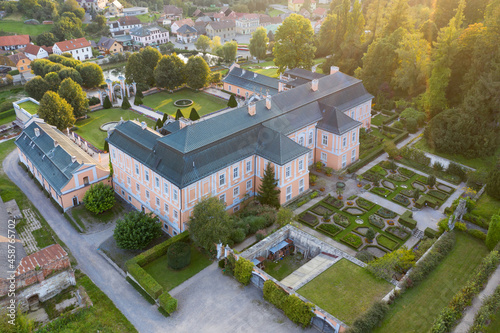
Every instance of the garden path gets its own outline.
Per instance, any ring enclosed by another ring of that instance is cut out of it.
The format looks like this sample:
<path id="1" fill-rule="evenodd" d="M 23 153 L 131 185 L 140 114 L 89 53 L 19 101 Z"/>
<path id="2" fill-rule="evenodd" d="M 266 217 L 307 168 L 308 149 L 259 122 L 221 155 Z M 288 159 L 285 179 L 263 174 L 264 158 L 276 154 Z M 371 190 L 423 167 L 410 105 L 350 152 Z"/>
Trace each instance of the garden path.
<path id="1" fill-rule="evenodd" d="M 138 112 L 156 119 L 162 118 L 163 116 L 153 111 L 152 111 L 140 106 L 134 105 L 133 100 L 133 98 L 129 100 L 132 109 Z M 120 105 L 121 107 L 121 102 Z"/>
<path id="2" fill-rule="evenodd" d="M 323 272 L 330 267 L 335 263 L 343 257 L 335 258 L 323 254 L 319 254 L 293 272 L 280 282 L 284 285 L 293 289 L 293 290 L 297 290 Z"/>
<path id="3" fill-rule="evenodd" d="M 372 202 L 390 210 L 398 214 L 399 215 L 401 215 L 408 210 L 404 207 L 396 203 L 389 200 L 383 198 L 378 195 L 374 194 L 370 192 L 366 192 L 359 194 L 359 196 Z"/>
<path id="4" fill-rule="evenodd" d="M 465 312 L 459 324 L 455 328 L 452 332 L 455 333 L 465 333 L 469 331 L 474 322 L 474 318 L 482 305 L 485 299 L 490 296 L 494 293 L 496 288 L 500 285 L 500 267 L 499 265 L 492 275 L 483 291 L 480 292 L 473 300 L 471 305 Z"/>

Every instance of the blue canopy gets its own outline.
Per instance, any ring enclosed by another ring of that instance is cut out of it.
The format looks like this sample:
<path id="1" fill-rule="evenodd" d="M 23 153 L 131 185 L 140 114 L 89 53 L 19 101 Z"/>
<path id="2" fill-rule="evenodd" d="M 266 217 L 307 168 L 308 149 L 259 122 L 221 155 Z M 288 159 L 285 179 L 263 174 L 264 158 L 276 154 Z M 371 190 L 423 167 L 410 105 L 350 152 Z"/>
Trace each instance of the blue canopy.
<path id="1" fill-rule="evenodd" d="M 257 266 L 257 265 L 261 263 L 258 259 L 254 258 L 252 261 L 253 264 Z"/>
<path id="2" fill-rule="evenodd" d="M 269 250 L 272 254 L 274 254 L 280 250 L 288 245 L 289 243 L 285 241 L 282 241 L 276 245 Z"/>

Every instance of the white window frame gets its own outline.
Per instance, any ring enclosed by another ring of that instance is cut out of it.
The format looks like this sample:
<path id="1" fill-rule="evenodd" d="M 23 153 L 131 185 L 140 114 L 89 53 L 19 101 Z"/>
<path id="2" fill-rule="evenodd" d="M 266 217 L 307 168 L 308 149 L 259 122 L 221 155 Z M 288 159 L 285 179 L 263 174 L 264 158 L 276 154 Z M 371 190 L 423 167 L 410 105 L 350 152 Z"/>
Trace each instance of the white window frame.
<path id="1" fill-rule="evenodd" d="M 291 166 L 289 165 L 285 167 L 285 178 L 290 178 L 291 176 Z"/>
<path id="2" fill-rule="evenodd" d="M 149 182 L 149 170 L 145 170 L 145 181 Z"/>
<path id="3" fill-rule="evenodd" d="M 167 203 L 164 203 L 164 210 L 167 215 L 169 212 L 169 207 Z"/>
<path id="4" fill-rule="evenodd" d="M 303 178 L 299 180 L 299 193 L 303 193 L 304 191 L 304 180 Z"/>
<path id="5" fill-rule="evenodd" d="M 136 175 L 139 176 L 140 172 L 139 168 L 139 164 L 135 163 L 135 167 Z"/>
<path id="6" fill-rule="evenodd" d="M 159 177 L 155 176 L 155 186 L 158 190 L 160 187 L 160 181 Z"/>
<path id="7" fill-rule="evenodd" d="M 292 199 L 292 187 L 291 185 L 287 187 L 286 190 L 286 201 L 288 201 Z"/>
<path id="8" fill-rule="evenodd" d="M 299 173 L 301 171 L 303 171 L 304 167 L 304 162 L 302 159 L 298 161 L 298 169 Z"/>
<path id="9" fill-rule="evenodd" d="M 251 172 L 252 168 L 252 161 L 250 160 L 248 161 L 246 161 L 246 170 L 247 174 L 249 172 Z"/>
<path id="10" fill-rule="evenodd" d="M 225 186 L 226 182 L 225 181 L 225 174 L 223 173 L 224 174 L 220 174 L 219 177 L 219 187 Z"/>
<path id="11" fill-rule="evenodd" d="M 150 193 L 149 190 L 147 190 L 145 191 L 146 197 L 149 201 L 150 197 Z"/>
<path id="12" fill-rule="evenodd" d="M 223 203 L 226 203 L 226 197 L 225 192 L 223 195 L 222 193 L 219 197 L 219 201 Z"/>
<path id="13" fill-rule="evenodd" d="M 313 143 L 313 131 L 311 131 L 309 132 L 308 141 L 308 145 L 312 145 Z"/>
<path id="14" fill-rule="evenodd" d="M 299 145 L 304 146 L 304 144 L 305 140 L 303 135 L 300 136 L 298 141 Z"/>
<path id="15" fill-rule="evenodd" d="M 131 178 L 127 176 L 127 184 L 130 188 L 131 184 Z"/>
<path id="16" fill-rule="evenodd" d="M 174 219 L 178 220 L 179 217 L 178 212 L 177 210 L 173 210 L 173 215 Z"/>
<path id="17" fill-rule="evenodd" d="M 345 135 L 342 139 L 342 146 L 343 148 L 347 147 L 347 138 Z"/>
<path id="18" fill-rule="evenodd" d="M 356 142 L 356 132 L 355 130 L 352 134 L 352 141 L 353 143 Z"/>
<path id="19" fill-rule="evenodd" d="M 157 207 L 160 207 L 161 202 L 160 201 L 159 197 L 156 197 L 155 199 L 155 203 Z"/>
<path id="20" fill-rule="evenodd" d="M 178 200 L 178 191 L 177 189 L 173 189 L 173 200 L 177 202 Z"/>
<path id="21" fill-rule="evenodd" d="M 240 192 L 239 190 L 239 186 L 235 186 L 237 187 L 234 187 L 233 192 L 233 196 L 235 197 L 239 196 Z"/>
<path id="22" fill-rule="evenodd" d="M 139 194 L 140 192 L 140 184 L 138 183 L 136 183 L 136 190 Z"/>
<path id="23" fill-rule="evenodd" d="M 345 168 L 346 167 L 347 159 L 346 155 L 345 153 L 342 157 L 342 168 Z"/>
<path id="24" fill-rule="evenodd" d="M 353 149 L 351 153 L 351 163 L 355 161 L 356 157 L 356 149 Z"/>
<path id="25" fill-rule="evenodd" d="M 238 179 L 239 177 L 239 167 L 234 167 L 233 172 L 233 179 Z"/>
<path id="26" fill-rule="evenodd" d="M 326 146 L 328 145 L 328 135 L 324 134 L 322 134 L 322 144 Z"/>
<path id="27" fill-rule="evenodd" d="M 246 190 L 250 190 L 252 187 L 252 181 L 251 179 L 247 181 L 246 184 Z"/>
<path id="28" fill-rule="evenodd" d="M 325 152 L 321 152 L 321 161 L 325 162 L 326 164 L 327 160 L 327 154 Z"/>
<path id="29" fill-rule="evenodd" d="M 169 185 L 168 183 L 164 183 L 164 196 L 165 194 L 168 198 L 169 194 Z"/>

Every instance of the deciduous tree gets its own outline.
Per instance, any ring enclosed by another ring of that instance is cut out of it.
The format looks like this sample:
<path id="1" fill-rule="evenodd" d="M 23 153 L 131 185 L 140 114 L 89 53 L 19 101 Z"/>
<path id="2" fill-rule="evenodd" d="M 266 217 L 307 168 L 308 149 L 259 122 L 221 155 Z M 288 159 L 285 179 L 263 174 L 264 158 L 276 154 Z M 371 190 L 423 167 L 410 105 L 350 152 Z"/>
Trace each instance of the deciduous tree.
<path id="1" fill-rule="evenodd" d="M 46 74 L 44 78 L 48 85 L 49 89 L 50 90 L 56 92 L 57 92 L 61 83 L 58 73 L 53 72 L 49 72 L 51 73 Z"/>
<path id="2" fill-rule="evenodd" d="M 498 200 L 500 200 L 500 168 L 498 167 L 494 167 L 490 172 L 488 176 L 486 188 L 486 191 L 488 195 Z"/>
<path id="3" fill-rule="evenodd" d="M 486 245 L 490 251 L 493 250 L 500 240 L 500 215 L 493 215 L 490 222 L 486 239 Z"/>
<path id="4" fill-rule="evenodd" d="M 73 114 L 73 110 L 70 104 L 68 104 L 66 100 L 61 97 L 55 92 L 51 91 L 47 91 L 44 95 L 40 102 L 40 106 L 38 112 L 38 116 L 43 119 L 49 124 L 55 126 L 60 130 L 63 130 L 69 127 L 72 127 L 75 121 L 75 118 Z"/>
<path id="5" fill-rule="evenodd" d="M 88 110 L 89 106 L 89 102 L 86 96 L 86 94 L 79 85 L 70 78 L 66 78 L 61 84 L 58 91 L 59 96 L 65 99 L 72 107 L 75 118 L 78 118 L 84 116 Z"/>
<path id="6" fill-rule="evenodd" d="M 193 89 L 200 89 L 204 87 L 207 83 L 210 75 L 210 69 L 207 63 L 202 57 L 198 56 L 191 56 L 188 60 L 184 70 L 187 85 Z"/>
<path id="7" fill-rule="evenodd" d="M 154 75 L 157 87 L 165 88 L 172 91 L 173 90 L 185 83 L 184 74 L 184 70 L 185 64 L 175 53 L 171 55 L 164 55 L 160 60 L 154 70 Z"/>
<path id="8" fill-rule="evenodd" d="M 110 186 L 102 183 L 98 183 L 91 186 L 85 193 L 83 200 L 86 209 L 95 214 L 99 214 L 110 209 L 114 206 L 115 202 L 115 196 L 113 188 Z"/>
<path id="9" fill-rule="evenodd" d="M 33 98 L 38 101 L 40 101 L 44 95 L 50 88 L 47 82 L 40 76 L 37 76 L 27 82 L 25 86 L 25 90 L 29 96 Z"/>
<path id="10" fill-rule="evenodd" d="M 102 70 L 100 66 L 95 63 L 88 62 L 78 66 L 77 69 L 80 74 L 82 78 L 82 86 L 89 88 L 94 88 L 99 86 L 104 83 L 104 78 Z"/>
<path id="11" fill-rule="evenodd" d="M 161 234 L 161 224 L 157 222 L 157 218 L 153 217 L 152 213 L 146 214 L 139 211 L 133 211 L 128 213 L 121 219 L 117 221 L 113 236 L 118 246 L 123 249 L 134 250 L 144 249 L 150 242 Z"/>
<path id="12" fill-rule="evenodd" d="M 251 55 L 255 57 L 259 60 L 263 60 L 266 56 L 267 46 L 269 39 L 266 33 L 266 29 L 263 27 L 259 27 L 253 32 L 250 40 L 249 49 Z"/>
<path id="13" fill-rule="evenodd" d="M 194 44 L 197 50 L 198 50 L 204 53 L 205 54 L 210 48 L 210 38 L 205 35 L 200 35 Z"/>

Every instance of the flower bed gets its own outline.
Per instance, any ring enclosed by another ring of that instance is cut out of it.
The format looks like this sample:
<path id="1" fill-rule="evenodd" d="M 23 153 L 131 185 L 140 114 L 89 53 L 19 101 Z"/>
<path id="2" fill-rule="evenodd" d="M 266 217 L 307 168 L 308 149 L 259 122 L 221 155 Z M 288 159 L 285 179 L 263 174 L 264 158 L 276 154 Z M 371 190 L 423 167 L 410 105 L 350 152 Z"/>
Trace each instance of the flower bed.
<path id="1" fill-rule="evenodd" d="M 369 171 L 367 171 L 362 175 L 363 177 L 363 179 L 365 179 L 371 182 L 377 182 L 382 178 L 377 174 L 375 174 Z"/>
<path id="2" fill-rule="evenodd" d="M 379 165 L 375 165 L 370 169 L 368 170 L 375 174 L 377 174 L 383 177 L 387 175 L 388 174 L 386 170 L 382 167 Z"/>
<path id="3" fill-rule="evenodd" d="M 391 191 L 385 188 L 380 187 L 376 187 L 372 189 L 371 190 L 371 191 L 382 196 L 390 195 Z"/>
<path id="4" fill-rule="evenodd" d="M 397 215 L 396 213 L 390 210 L 383 207 L 382 207 L 375 213 L 378 215 L 384 218 L 389 219 L 395 218 Z"/>
<path id="5" fill-rule="evenodd" d="M 313 208 L 309 209 L 314 213 L 321 216 L 324 216 L 325 214 L 329 216 L 332 215 L 333 212 L 327 208 L 319 204 L 317 204 Z"/>
<path id="6" fill-rule="evenodd" d="M 383 180 L 382 183 L 382 185 L 386 188 L 391 189 L 389 190 L 394 190 L 396 187 L 397 186 L 393 183 L 387 180 Z"/>
<path id="7" fill-rule="evenodd" d="M 397 226 L 391 226 L 384 230 L 387 232 L 393 235 L 402 240 L 406 240 L 410 235 L 410 233 L 401 227 Z"/>
<path id="8" fill-rule="evenodd" d="M 369 223 L 381 229 L 382 229 L 386 226 L 385 225 L 384 219 L 377 215 L 373 214 L 368 217 Z"/>
<path id="9" fill-rule="evenodd" d="M 350 246 L 356 249 L 358 249 L 363 243 L 361 237 L 352 233 L 349 233 L 341 238 L 340 240 Z"/>
<path id="10" fill-rule="evenodd" d="M 445 192 L 449 194 L 453 192 L 454 190 L 453 188 L 443 184 L 437 184 L 437 186 L 436 186 L 438 190 Z"/>
<path id="11" fill-rule="evenodd" d="M 406 206 L 410 205 L 410 201 L 409 198 L 401 194 L 397 194 L 392 200 L 396 202 L 405 206 Z"/>
<path id="12" fill-rule="evenodd" d="M 365 212 L 359 208 L 353 207 L 349 207 L 342 210 L 349 214 L 355 216 L 359 216 L 364 214 Z"/>
<path id="13" fill-rule="evenodd" d="M 411 170 L 407 169 L 403 167 L 400 167 L 398 170 L 399 173 L 404 176 L 410 178 L 414 176 L 415 174 L 416 173 Z"/>
<path id="14" fill-rule="evenodd" d="M 414 194 L 414 190 L 406 189 L 404 189 L 400 191 L 400 194 L 402 194 L 408 197 L 413 198 L 415 193 Z"/>
<path id="15" fill-rule="evenodd" d="M 350 224 L 350 222 L 348 218 L 340 214 L 335 214 L 333 217 L 333 221 L 337 224 L 345 228 L 349 226 Z"/>
<path id="16" fill-rule="evenodd" d="M 314 215 L 307 211 L 306 212 L 299 215 L 299 221 L 300 221 L 309 225 L 313 227 L 317 225 L 319 223 L 318 218 Z"/>
<path id="17" fill-rule="evenodd" d="M 343 230 L 339 227 L 335 225 L 331 224 L 322 224 L 316 229 L 332 237 L 336 235 Z"/>
<path id="18" fill-rule="evenodd" d="M 426 189 L 426 188 L 425 184 L 416 181 L 412 183 L 413 188 L 417 189 L 421 191 L 425 191 Z"/>
<path id="19" fill-rule="evenodd" d="M 427 194 L 438 199 L 442 201 L 444 201 L 446 200 L 448 196 L 447 194 L 437 190 L 431 190 L 427 192 Z"/>
<path id="20" fill-rule="evenodd" d="M 408 178 L 398 174 L 391 174 L 386 178 L 388 178 L 395 181 L 400 182 L 404 182 L 409 179 Z"/>
<path id="21" fill-rule="evenodd" d="M 368 210 L 372 209 L 375 205 L 375 204 L 363 198 L 358 198 L 356 201 L 357 205 L 362 208 L 368 211 Z"/>
<path id="22" fill-rule="evenodd" d="M 398 247 L 399 243 L 396 241 L 384 235 L 379 235 L 376 237 L 378 245 L 382 246 L 392 251 L 393 250 L 394 250 Z"/>
<path id="23" fill-rule="evenodd" d="M 328 197 L 322 200 L 324 202 L 338 209 L 341 209 L 344 205 L 343 201 L 329 195 Z"/>
<path id="24" fill-rule="evenodd" d="M 364 237 L 365 236 L 368 229 L 368 227 L 357 227 L 352 231 Z"/>

